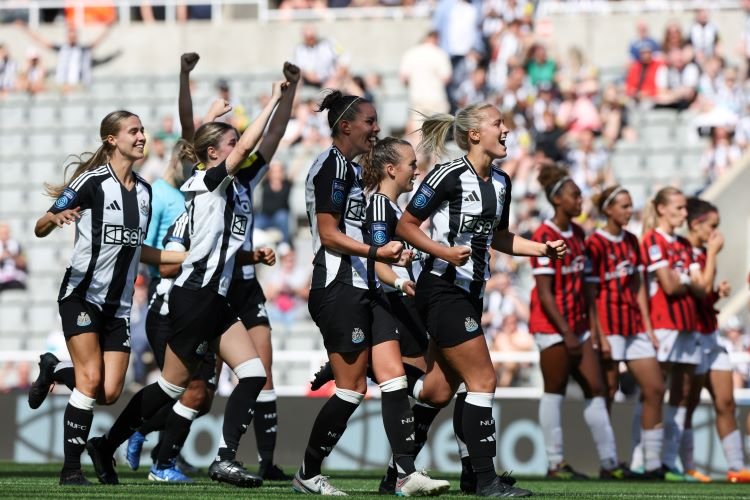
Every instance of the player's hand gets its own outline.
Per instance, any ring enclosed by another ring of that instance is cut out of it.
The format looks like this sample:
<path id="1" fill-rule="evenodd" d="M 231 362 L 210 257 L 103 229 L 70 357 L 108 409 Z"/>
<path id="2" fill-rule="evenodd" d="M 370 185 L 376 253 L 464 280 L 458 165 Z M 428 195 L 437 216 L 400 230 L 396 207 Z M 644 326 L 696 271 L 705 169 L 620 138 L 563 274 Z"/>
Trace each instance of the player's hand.
<path id="1" fill-rule="evenodd" d="M 415 295 L 415 286 L 416 286 L 414 282 L 410 280 L 405 282 L 402 286 L 403 293 L 410 297 L 414 297 Z"/>
<path id="2" fill-rule="evenodd" d="M 272 92 L 271 99 L 278 101 L 281 97 L 289 85 L 289 83 L 285 80 L 280 80 L 274 82 L 272 86 Z"/>
<path id="3" fill-rule="evenodd" d="M 218 98 L 212 102 L 211 106 L 209 110 L 208 115 L 215 119 L 224 115 L 232 110 L 232 107 L 229 102 L 221 98 Z"/>
<path id="4" fill-rule="evenodd" d="M 714 230 L 710 236 L 707 242 L 707 251 L 715 254 L 719 252 L 723 248 L 724 242 L 724 237 L 722 233 L 718 230 Z"/>
<path id="5" fill-rule="evenodd" d="M 298 82 L 300 78 L 301 73 L 300 68 L 293 64 L 289 62 L 284 62 L 283 72 L 284 76 L 288 82 L 293 84 Z"/>
<path id="6" fill-rule="evenodd" d="M 68 225 L 75 222 L 81 218 L 80 207 L 77 207 L 73 209 L 68 209 L 63 211 L 56 214 L 52 214 L 51 219 L 57 226 L 61 228 L 65 225 Z"/>
<path id="7" fill-rule="evenodd" d="M 606 336 L 607 335 L 600 335 L 598 341 L 599 351 L 602 359 L 607 360 L 611 360 L 612 357 L 611 346 Z"/>
<path id="8" fill-rule="evenodd" d="M 255 258 L 256 262 L 269 266 L 273 266 L 276 262 L 276 255 L 273 249 L 264 247 L 259 249 L 255 251 Z"/>
<path id="9" fill-rule="evenodd" d="M 546 247 L 545 254 L 549 259 L 555 260 L 562 259 L 566 255 L 567 251 L 567 246 L 564 240 L 555 240 L 557 241 L 545 242 Z"/>
<path id="10" fill-rule="evenodd" d="M 658 352 L 659 347 L 660 343 L 658 339 L 653 330 L 649 330 L 648 329 L 647 334 L 655 350 Z"/>
<path id="11" fill-rule="evenodd" d="M 200 56 L 196 53 L 192 52 L 190 53 L 186 53 L 182 54 L 181 59 L 181 71 L 186 73 L 190 73 L 195 67 L 200 58 Z"/>
<path id="12" fill-rule="evenodd" d="M 578 336 L 572 333 L 563 334 L 564 344 L 568 352 L 571 357 L 580 357 L 582 353 L 583 346 Z"/>
<path id="13" fill-rule="evenodd" d="M 462 245 L 451 247 L 446 249 L 445 254 L 444 260 L 455 266 L 459 267 L 464 265 L 469 259 L 471 255 L 472 251 L 470 247 Z"/>
<path id="14" fill-rule="evenodd" d="M 402 243 L 397 241 L 390 241 L 385 245 L 377 248 L 376 256 L 376 260 L 382 262 L 390 264 L 394 264 L 398 263 L 401 257 L 404 247 Z"/>
<path id="15" fill-rule="evenodd" d="M 717 292 L 720 298 L 724 298 L 728 297 L 731 293 L 731 284 L 726 280 L 722 280 L 719 284 L 717 288 Z"/>
<path id="16" fill-rule="evenodd" d="M 397 265 L 401 267 L 405 267 L 409 265 L 412 261 L 414 256 L 414 253 L 410 250 L 405 248 L 402 252 L 401 256 L 399 260 L 396 264 Z"/>

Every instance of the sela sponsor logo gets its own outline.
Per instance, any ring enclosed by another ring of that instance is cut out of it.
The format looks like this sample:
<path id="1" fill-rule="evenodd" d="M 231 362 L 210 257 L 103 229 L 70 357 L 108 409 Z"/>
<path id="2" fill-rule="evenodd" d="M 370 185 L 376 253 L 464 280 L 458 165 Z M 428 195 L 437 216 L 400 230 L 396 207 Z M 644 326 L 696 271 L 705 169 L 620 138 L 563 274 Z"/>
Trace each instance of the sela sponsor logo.
<path id="1" fill-rule="evenodd" d="M 583 255 L 579 255 L 574 258 L 569 265 L 563 265 L 561 268 L 561 273 L 564 275 L 578 273 L 583 272 L 586 266 L 586 259 Z"/>
<path id="2" fill-rule="evenodd" d="M 347 206 L 345 213 L 345 218 L 349 220 L 360 222 L 364 221 L 366 213 L 365 210 L 365 203 L 363 199 L 357 198 L 349 198 Z"/>
<path id="3" fill-rule="evenodd" d="M 465 233 L 472 233 L 478 235 L 488 235 L 492 233 L 497 226 L 498 222 L 495 218 L 485 218 L 480 216 L 467 214 L 463 214 L 461 217 L 460 226 L 460 232 Z"/>
<path id="4" fill-rule="evenodd" d="M 362 329 L 358 327 L 355 327 L 352 332 L 352 342 L 356 344 L 362 343 L 365 339 L 365 335 Z"/>
<path id="5" fill-rule="evenodd" d="M 70 188 L 65 188 L 54 204 L 54 208 L 61 210 L 68 208 L 76 198 L 77 196 L 77 192 Z"/>
<path id="6" fill-rule="evenodd" d="M 374 244 L 379 245 L 384 245 L 388 241 L 387 232 L 387 227 L 385 223 L 374 223 L 372 226 L 372 240 Z"/>
<path id="7" fill-rule="evenodd" d="M 84 312 L 80 312 L 77 318 L 77 326 L 81 327 L 85 327 L 91 325 L 92 322 L 90 317 L 88 313 Z"/>
<path id="8" fill-rule="evenodd" d="M 424 208 L 429 202 L 436 192 L 430 187 L 426 183 L 421 184 L 417 193 L 414 197 L 411 203 L 417 208 Z"/>
<path id="9" fill-rule="evenodd" d="M 635 272 L 635 269 L 631 262 L 627 261 L 623 261 L 618 263 L 613 271 L 607 272 L 605 274 L 605 280 L 610 280 L 628 277 Z"/>
<path id="10" fill-rule="evenodd" d="M 465 328 L 467 332 L 471 333 L 476 331 L 479 327 L 479 325 L 475 319 L 471 317 L 466 317 L 465 322 Z"/>
<path id="11" fill-rule="evenodd" d="M 246 234 L 248 222 L 248 218 L 244 215 L 234 214 L 232 223 L 231 228 L 231 232 L 236 235 L 243 236 Z"/>
<path id="12" fill-rule="evenodd" d="M 140 228 L 129 228 L 119 225 L 106 224 L 104 228 L 104 243 L 112 245 L 130 246 L 134 247 L 139 246 L 145 241 L 146 233 Z"/>

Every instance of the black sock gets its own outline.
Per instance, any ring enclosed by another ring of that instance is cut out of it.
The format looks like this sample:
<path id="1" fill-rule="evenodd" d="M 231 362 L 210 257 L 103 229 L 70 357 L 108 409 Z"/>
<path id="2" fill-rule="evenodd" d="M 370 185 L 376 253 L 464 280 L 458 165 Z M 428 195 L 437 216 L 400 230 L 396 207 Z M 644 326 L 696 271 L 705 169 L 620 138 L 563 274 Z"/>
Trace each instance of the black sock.
<path id="1" fill-rule="evenodd" d="M 382 415 L 385 431 L 392 450 L 394 462 L 397 467 L 399 477 L 407 476 L 414 472 L 415 439 L 414 416 L 408 402 L 407 388 L 393 391 L 383 391 L 381 395 Z"/>
<path id="2" fill-rule="evenodd" d="M 60 369 L 53 372 L 53 380 L 57 383 L 61 383 L 65 385 L 68 389 L 72 391 L 75 386 L 75 374 L 73 366 Z"/>
<path id="3" fill-rule="evenodd" d="M 245 377 L 241 378 L 229 397 L 225 410 L 222 432 L 223 441 L 225 446 L 219 448 L 218 455 L 220 460 L 234 460 L 241 437 L 246 431 L 253 417 L 253 412 L 258 395 L 265 384 L 266 377 Z"/>
<path id="4" fill-rule="evenodd" d="M 171 408 L 170 412 L 166 420 L 166 425 L 160 436 L 160 444 L 156 462 L 157 468 L 164 469 L 173 465 L 173 461 L 179 454 L 187 438 L 193 421 L 179 415 Z"/>
<path id="5" fill-rule="evenodd" d="M 81 463 L 80 458 L 87 442 L 93 418 L 93 411 L 80 409 L 68 403 L 64 412 L 64 462 L 63 471 L 71 471 L 81 469 Z"/>
<path id="6" fill-rule="evenodd" d="M 301 473 L 303 479 L 309 479 L 321 473 L 321 465 L 324 458 L 328 456 L 346 429 L 348 420 L 357 408 L 359 403 L 345 401 L 335 393 L 321 409 L 313 425 L 307 447 L 304 456 Z"/>
<path id="7" fill-rule="evenodd" d="M 410 364 L 404 363 L 403 366 L 407 380 L 407 387 L 409 395 L 413 395 L 414 387 L 416 383 L 425 373 L 420 369 Z"/>
<path id="8" fill-rule="evenodd" d="M 106 436 L 108 446 L 113 453 L 122 443 L 128 439 L 133 432 L 142 426 L 144 421 L 150 418 L 165 405 L 174 401 L 172 397 L 165 392 L 161 387 L 158 382 L 156 382 L 145 387 L 133 396 L 125 408 L 115 422 Z"/>
<path id="9" fill-rule="evenodd" d="M 255 415 L 253 423 L 261 469 L 267 468 L 273 466 L 273 457 L 276 444 L 278 420 L 276 399 L 270 401 L 256 402 L 255 409 Z"/>
<path id="10" fill-rule="evenodd" d="M 414 416 L 415 444 L 414 457 L 416 457 L 427 442 L 428 432 L 434 420 L 440 411 L 440 408 L 436 408 L 419 404 L 412 405 L 412 412 Z"/>
<path id="11" fill-rule="evenodd" d="M 138 430 L 141 434 L 145 436 L 152 432 L 164 430 L 168 417 L 172 411 L 173 401 L 170 401 L 161 408 L 151 417 L 144 422 Z"/>
<path id="12" fill-rule="evenodd" d="M 478 490 L 492 482 L 496 476 L 493 459 L 496 454 L 495 423 L 491 407 L 478 406 L 465 402 L 463 413 L 463 428 L 466 445 L 469 451 L 472 468 L 476 474 Z"/>

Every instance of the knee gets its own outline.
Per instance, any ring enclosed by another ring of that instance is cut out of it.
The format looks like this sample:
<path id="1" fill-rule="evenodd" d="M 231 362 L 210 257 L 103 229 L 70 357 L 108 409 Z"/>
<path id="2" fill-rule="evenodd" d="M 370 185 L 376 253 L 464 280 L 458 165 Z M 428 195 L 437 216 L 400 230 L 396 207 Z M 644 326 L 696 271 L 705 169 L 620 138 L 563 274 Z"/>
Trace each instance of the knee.
<path id="1" fill-rule="evenodd" d="M 651 404 L 661 404 L 665 393 L 665 387 L 662 381 L 654 381 L 653 383 L 641 388 L 643 399 Z"/>
<path id="2" fill-rule="evenodd" d="M 465 384 L 468 392 L 494 393 L 497 386 L 497 374 L 493 366 L 490 364 L 475 375 L 478 375 L 465 380 Z"/>
<path id="3" fill-rule="evenodd" d="M 98 395 L 100 392 L 100 388 L 102 381 L 101 371 L 97 368 L 84 367 L 81 369 L 76 371 L 76 387 L 85 394 L 93 394 Z"/>
<path id="4" fill-rule="evenodd" d="M 98 404 L 107 406 L 115 403 L 119 398 L 122 392 L 122 386 L 115 387 L 105 387 L 102 395 L 98 399 Z"/>
<path id="5" fill-rule="evenodd" d="M 208 404 L 210 400 L 207 389 L 204 383 L 201 382 L 197 383 L 194 381 L 189 384 L 187 390 L 183 394 L 180 400 L 183 405 L 189 408 L 199 411 L 203 409 Z"/>
<path id="6" fill-rule="evenodd" d="M 729 415 L 734 416 L 736 409 L 736 404 L 733 397 L 729 396 L 725 397 L 717 398 L 714 403 L 717 414 L 724 415 Z"/>
<path id="7" fill-rule="evenodd" d="M 446 387 L 435 390 L 427 391 L 423 388 L 420 400 L 425 403 L 437 408 L 442 408 L 450 404 L 453 398 L 454 393 L 449 387 Z"/>

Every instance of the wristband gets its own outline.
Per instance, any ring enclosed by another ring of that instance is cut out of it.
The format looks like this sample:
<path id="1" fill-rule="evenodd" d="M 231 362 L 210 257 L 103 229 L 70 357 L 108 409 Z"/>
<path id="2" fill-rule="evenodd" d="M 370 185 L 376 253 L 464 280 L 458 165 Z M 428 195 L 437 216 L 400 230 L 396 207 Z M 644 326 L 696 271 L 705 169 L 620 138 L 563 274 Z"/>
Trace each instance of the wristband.
<path id="1" fill-rule="evenodd" d="M 395 283 L 394 281 L 394 286 L 398 291 L 404 293 L 403 286 L 405 283 L 407 281 L 401 278 L 396 278 Z"/>
<path id="2" fill-rule="evenodd" d="M 691 284 L 691 280 L 689 276 L 687 274 L 681 273 L 680 272 L 679 277 L 680 284 L 685 285 L 687 286 Z"/>
<path id="3" fill-rule="evenodd" d="M 378 247 L 374 246 L 370 246 L 368 253 L 368 259 L 372 260 L 376 260 L 377 255 L 377 251 Z"/>
<path id="4" fill-rule="evenodd" d="M 690 272 L 700 271 L 701 270 L 701 266 L 699 263 L 695 262 L 694 262 L 690 264 L 688 269 L 689 269 Z"/>

